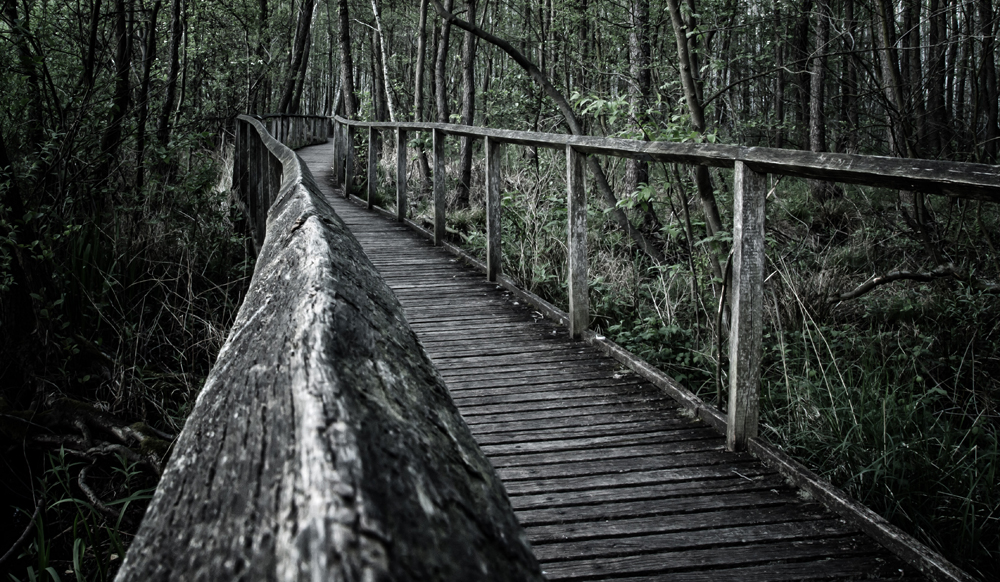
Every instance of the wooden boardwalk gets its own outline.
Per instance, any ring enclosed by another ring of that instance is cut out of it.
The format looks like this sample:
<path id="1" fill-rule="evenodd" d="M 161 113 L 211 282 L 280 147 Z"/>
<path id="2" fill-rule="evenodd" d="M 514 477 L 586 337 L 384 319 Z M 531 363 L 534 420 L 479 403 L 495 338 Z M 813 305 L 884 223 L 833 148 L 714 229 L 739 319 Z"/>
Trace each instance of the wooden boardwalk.
<path id="1" fill-rule="evenodd" d="M 616 580 L 620 581 L 925 579 L 869 538 L 818 504 L 803 499 L 776 473 L 747 455 L 725 452 L 723 437 L 699 420 L 691 419 L 660 391 L 587 344 L 571 341 L 564 329 L 547 320 L 409 228 L 365 210 L 332 190 L 329 177 L 330 144 L 299 150 L 336 212 L 343 218 L 404 306 L 408 321 L 445 380 L 460 411 L 497 470 L 549 580 Z"/>

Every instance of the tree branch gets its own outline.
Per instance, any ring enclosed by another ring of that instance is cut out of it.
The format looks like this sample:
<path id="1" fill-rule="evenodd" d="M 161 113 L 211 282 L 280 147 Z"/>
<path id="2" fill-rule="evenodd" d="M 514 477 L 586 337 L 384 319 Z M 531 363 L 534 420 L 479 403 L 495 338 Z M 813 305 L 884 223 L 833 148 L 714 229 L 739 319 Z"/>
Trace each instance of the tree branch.
<path id="1" fill-rule="evenodd" d="M 827 302 L 832 304 L 861 297 L 878 287 L 899 280 L 912 280 L 926 282 L 936 279 L 956 276 L 953 265 L 941 266 L 930 272 L 893 271 L 885 275 L 879 276 L 873 276 L 853 290 L 829 297 Z"/>
<path id="2" fill-rule="evenodd" d="M 568 101 L 552 84 L 543 72 L 508 42 L 481 29 L 476 25 L 459 19 L 444 7 L 439 0 L 431 0 L 440 17 L 456 27 L 471 33 L 501 49 L 529 74 L 533 80 L 541 86 L 546 95 L 553 100 L 562 115 L 572 135 L 583 135 L 576 116 Z M 641 232 L 633 227 L 625 214 L 617 205 L 618 201 L 609 184 L 606 175 L 596 157 L 588 155 L 586 158 L 589 169 L 608 208 L 613 219 L 641 249 L 649 257 L 657 264 L 663 264 L 667 261 L 659 248 L 649 242 Z"/>

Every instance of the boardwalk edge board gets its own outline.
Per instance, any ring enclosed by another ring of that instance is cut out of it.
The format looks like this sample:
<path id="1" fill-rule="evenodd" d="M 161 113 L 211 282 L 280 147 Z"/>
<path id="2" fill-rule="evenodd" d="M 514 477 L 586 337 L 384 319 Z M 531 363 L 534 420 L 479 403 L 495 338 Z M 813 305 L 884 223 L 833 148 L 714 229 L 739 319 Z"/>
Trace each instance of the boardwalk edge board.
<path id="1" fill-rule="evenodd" d="M 851 499 L 848 495 L 760 437 L 749 439 L 749 452 L 769 467 L 780 472 L 787 480 L 866 533 L 902 560 L 934 580 L 952 582 L 974 582 L 974 578 L 952 564 L 940 554 L 895 526 L 863 505 Z M 589 330 L 583 332 L 582 340 L 594 346 L 668 394 L 693 416 L 702 420 L 722 435 L 726 435 L 726 416 L 659 370 L 617 344 Z M 508 277 L 499 274 L 497 283 L 548 318 L 564 326 L 569 325 L 569 314 L 534 294 L 521 289 Z M 442 247 L 483 273 L 487 273 L 487 265 L 456 245 L 443 240 Z M 433 233 L 413 220 L 405 218 L 402 222 L 427 239 L 433 240 Z M 386 219 L 396 220 L 396 214 L 377 206 L 372 209 Z M 351 201 L 360 206 L 366 206 L 368 202 L 352 194 Z"/>
<path id="2" fill-rule="evenodd" d="M 270 136 L 258 120 L 241 115 L 241 133 L 258 144 L 236 150 L 254 156 L 237 166 L 248 169 L 261 160 L 268 175 L 253 175 L 255 187 L 265 183 L 263 199 L 273 199 L 251 285 L 231 331 L 179 437 L 159 485 L 116 580 L 493 580 L 500 581 L 543 580 L 540 567 L 514 514 L 502 483 L 457 410 L 443 381 L 405 321 L 400 304 L 345 225 L 322 196 L 307 167 L 295 153 Z M 280 166 L 280 182 L 271 181 L 274 158 Z M 290 125 L 281 131 L 298 134 Z"/>

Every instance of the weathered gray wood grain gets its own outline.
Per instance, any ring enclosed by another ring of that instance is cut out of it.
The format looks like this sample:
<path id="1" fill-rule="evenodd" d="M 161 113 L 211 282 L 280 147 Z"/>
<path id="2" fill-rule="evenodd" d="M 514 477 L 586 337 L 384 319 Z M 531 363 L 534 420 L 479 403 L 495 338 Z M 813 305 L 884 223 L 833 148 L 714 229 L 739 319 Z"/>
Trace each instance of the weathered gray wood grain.
<path id="1" fill-rule="evenodd" d="M 396 133 L 397 155 L 396 190 L 396 215 L 397 221 L 402 222 L 406 217 L 408 207 L 407 194 L 407 134 L 406 130 L 397 128 Z"/>
<path id="2" fill-rule="evenodd" d="M 286 180 L 269 215 L 267 233 L 249 291 L 232 330 L 182 432 L 141 527 L 118 574 L 117 580 L 541 580 L 540 572 L 499 480 L 452 403 L 444 384 L 404 320 L 401 307 L 342 221 L 317 194 L 309 174 L 288 175 L 299 163 L 293 152 L 281 147 Z"/>
<path id="3" fill-rule="evenodd" d="M 434 217 L 434 246 L 441 246 L 445 236 L 446 177 L 445 172 L 445 133 L 435 130 L 433 134 L 433 195 Z"/>
<path id="4" fill-rule="evenodd" d="M 571 337 L 578 338 L 589 325 L 589 303 L 587 238 L 587 202 L 584 184 L 584 156 L 573 147 L 566 145 L 568 238 L 567 245 L 568 275 L 568 290 L 569 332 Z"/>
<path id="5" fill-rule="evenodd" d="M 765 259 L 764 230 L 766 187 L 766 175 L 755 172 L 742 162 L 736 162 L 734 192 L 734 221 L 730 334 L 729 345 L 730 352 L 728 414 L 726 441 L 728 450 L 742 451 L 746 449 L 748 439 L 756 437 L 759 414 L 759 399 L 761 344 L 763 321 L 763 275 Z"/>
<path id="6" fill-rule="evenodd" d="M 439 131 L 447 135 L 477 138 L 491 137 L 503 143 L 558 149 L 571 145 L 582 153 L 609 155 L 645 160 L 733 168 L 736 160 L 743 160 L 758 172 L 917 191 L 962 198 L 969 198 L 1000 202 L 1000 166 L 994 165 L 848 154 L 820 153 L 798 150 L 713 144 L 657 142 L 508 130 L 451 124 L 429 123 L 381 123 L 352 121 L 337 117 L 341 122 L 360 127 L 375 127 L 385 129 L 400 127 L 412 131 Z"/>
<path id="7" fill-rule="evenodd" d="M 496 281 L 501 269 L 502 258 L 501 251 L 501 224 L 500 215 L 501 211 L 499 174 L 501 158 L 500 143 L 488 136 L 485 140 L 486 174 L 486 194 L 487 198 L 486 209 L 486 227 L 487 237 L 486 262 L 487 280 Z"/>

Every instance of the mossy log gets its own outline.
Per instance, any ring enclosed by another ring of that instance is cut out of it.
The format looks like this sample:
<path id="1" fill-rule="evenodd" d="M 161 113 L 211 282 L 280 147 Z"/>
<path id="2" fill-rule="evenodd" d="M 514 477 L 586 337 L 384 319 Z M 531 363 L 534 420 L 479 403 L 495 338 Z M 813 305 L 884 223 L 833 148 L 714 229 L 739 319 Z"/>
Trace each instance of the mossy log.
<path id="1" fill-rule="evenodd" d="M 542 580 L 541 573 L 498 478 L 457 411 L 441 379 L 406 322 L 398 302 L 339 217 L 319 195 L 306 168 L 293 153 L 265 136 L 264 143 L 283 162 L 283 184 L 271 211 L 251 287 L 232 330 L 182 432 L 141 527 L 118 574 L 117 580 Z"/>

